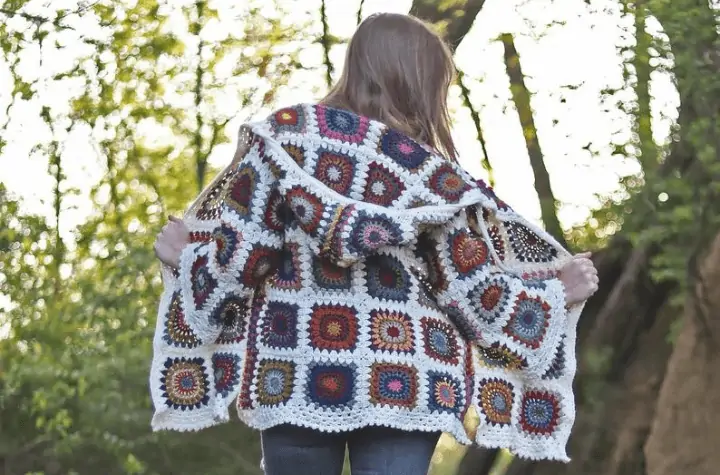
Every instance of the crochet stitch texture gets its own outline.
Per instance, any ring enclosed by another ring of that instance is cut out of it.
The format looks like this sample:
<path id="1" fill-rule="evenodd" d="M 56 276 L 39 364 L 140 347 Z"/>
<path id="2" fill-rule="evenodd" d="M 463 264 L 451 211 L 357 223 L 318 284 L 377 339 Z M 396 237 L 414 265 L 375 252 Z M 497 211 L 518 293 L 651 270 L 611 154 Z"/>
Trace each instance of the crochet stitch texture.
<path id="1" fill-rule="evenodd" d="M 229 420 L 228 406 L 236 399 L 239 418 L 259 430 L 286 423 L 335 432 L 375 425 L 411 430 L 448 432 L 461 443 L 507 448 L 522 458 L 568 460 L 565 449 L 575 416 L 572 384 L 576 367 L 574 351 L 577 320 L 583 306 L 565 309 L 563 286 L 555 274 L 571 256 L 546 233 L 521 217 L 480 181 L 407 136 L 367 117 L 320 105 L 302 104 L 275 111 L 267 120 L 246 125 L 236 159 L 186 212 L 185 221 L 191 231 L 191 243 L 183 250 L 178 271 L 163 270 L 165 288 L 159 306 L 150 382 L 155 411 L 151 425 L 156 430 L 197 430 Z M 474 442 L 467 435 L 462 422 L 471 406 L 481 418 Z"/>

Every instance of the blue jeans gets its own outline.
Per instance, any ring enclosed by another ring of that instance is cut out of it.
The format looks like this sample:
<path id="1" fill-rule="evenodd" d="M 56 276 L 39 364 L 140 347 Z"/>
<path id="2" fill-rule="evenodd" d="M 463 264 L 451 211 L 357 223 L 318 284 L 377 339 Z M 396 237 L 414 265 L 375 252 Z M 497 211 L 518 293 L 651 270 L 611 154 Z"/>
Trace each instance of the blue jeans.
<path id="1" fill-rule="evenodd" d="M 422 475 L 427 473 L 440 433 L 420 432 L 405 432 L 382 427 L 370 427 L 350 432 L 338 433 L 328 433 L 287 425 L 281 425 L 262 432 L 261 437 L 265 475 L 342 475 L 346 444 L 348 449 L 352 475 Z"/>

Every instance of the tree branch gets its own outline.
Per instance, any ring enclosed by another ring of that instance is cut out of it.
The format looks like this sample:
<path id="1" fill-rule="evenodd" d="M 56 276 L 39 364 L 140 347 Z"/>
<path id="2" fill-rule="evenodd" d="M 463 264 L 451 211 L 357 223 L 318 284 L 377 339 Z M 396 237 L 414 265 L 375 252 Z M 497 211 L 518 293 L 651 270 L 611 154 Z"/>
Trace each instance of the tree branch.
<path id="1" fill-rule="evenodd" d="M 100 2 L 97 0 L 89 4 L 81 6 L 75 10 L 66 11 L 58 15 L 56 18 L 52 19 L 38 15 L 31 14 L 17 10 L 11 10 L 4 8 L 0 8 L 0 14 L 3 14 L 9 17 L 17 16 L 33 23 L 37 26 L 40 26 L 46 23 L 52 23 L 57 27 L 64 30 L 76 30 L 72 27 L 59 24 L 62 20 L 72 15 L 80 15 L 91 9 Z"/>
<path id="2" fill-rule="evenodd" d="M 24 19 L 39 25 L 50 22 L 51 20 L 47 18 L 38 15 L 34 15 L 19 11 L 14 11 L 2 8 L 0 8 L 0 13 L 8 16 L 9 17 L 18 16 Z"/>

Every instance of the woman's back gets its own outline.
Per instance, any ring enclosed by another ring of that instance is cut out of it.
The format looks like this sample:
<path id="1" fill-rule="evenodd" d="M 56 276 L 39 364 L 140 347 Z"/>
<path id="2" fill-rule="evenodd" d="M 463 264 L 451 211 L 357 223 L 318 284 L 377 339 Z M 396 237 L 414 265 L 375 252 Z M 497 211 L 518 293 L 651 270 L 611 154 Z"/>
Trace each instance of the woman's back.
<path id="1" fill-rule="evenodd" d="M 321 105 L 302 105 L 282 109 L 251 128 L 255 138 L 229 180 L 220 219 L 208 241 L 182 254 L 178 293 L 186 306 L 169 307 L 167 327 L 187 326 L 199 341 L 214 342 L 214 346 L 198 344 L 196 374 L 209 374 L 207 385 L 193 383 L 194 392 L 169 390 L 168 375 L 187 370 L 187 358 L 169 363 L 157 354 L 163 405 L 183 412 L 208 406 L 204 424 L 227 418 L 227 404 L 237 396 L 240 419 L 260 431 L 285 424 L 342 432 L 377 425 L 409 431 L 433 430 L 451 433 L 460 443 L 470 443 L 462 422 L 472 406 L 486 421 L 476 439 L 487 445 L 502 443 L 533 456 L 544 454 L 563 459 L 565 449 L 556 442 L 567 437 L 574 415 L 563 410 L 572 402 L 573 357 L 562 352 L 575 331 L 564 310 L 561 285 L 554 276 L 561 250 L 460 169 L 403 134 L 369 118 Z M 157 426 L 175 424 L 173 414 L 156 414 Z"/>
<path id="2" fill-rule="evenodd" d="M 303 104 L 278 110 L 266 120 L 245 126 L 249 138 L 216 190 L 204 194 L 185 220 L 195 240 L 183 249 L 176 273 L 167 275 L 155 340 L 151 387 L 156 410 L 152 425 L 157 429 L 200 429 L 229 419 L 227 407 L 235 398 L 242 421 L 263 431 L 263 444 L 272 463 L 267 474 L 298 473 L 298 463 L 310 474 L 322 471 L 311 461 L 327 450 L 335 468 L 347 442 L 354 465 L 371 467 L 378 456 L 385 473 L 403 474 L 389 465 L 393 450 L 416 454 L 400 465 L 417 474 L 427 466 L 437 434 L 448 431 L 461 443 L 471 443 L 462 422 L 472 406 L 482 421 L 473 441 L 489 447 L 506 447 L 525 457 L 567 460 L 565 446 L 573 421 L 574 338 L 579 308 L 566 310 L 563 284 L 555 276 L 569 256 L 551 237 L 513 212 L 481 182 L 476 182 L 453 162 L 456 152 L 450 135 L 446 96 L 454 71 L 448 48 L 424 24 L 407 16 L 383 14 L 366 19 L 350 43 L 342 78 L 321 104 Z M 289 450 L 308 444 L 323 448 L 316 453 Z M 385 432 L 368 435 L 368 427 L 387 427 Z M 285 451 L 298 457 L 283 459 Z"/>

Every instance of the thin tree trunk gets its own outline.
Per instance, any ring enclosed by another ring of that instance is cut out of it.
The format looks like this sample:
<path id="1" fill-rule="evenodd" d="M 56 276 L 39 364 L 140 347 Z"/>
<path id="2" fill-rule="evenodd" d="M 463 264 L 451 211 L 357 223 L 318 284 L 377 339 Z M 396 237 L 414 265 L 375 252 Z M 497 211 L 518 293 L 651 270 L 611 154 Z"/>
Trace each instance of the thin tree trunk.
<path id="1" fill-rule="evenodd" d="M 198 188 L 199 194 L 204 188 L 205 177 L 207 172 L 207 157 L 203 152 L 202 129 L 204 125 L 204 120 L 200 108 L 203 97 L 203 75 L 204 73 L 202 57 L 205 46 L 205 43 L 200 35 L 206 6 L 206 0 L 198 0 L 195 4 L 195 8 L 197 16 L 190 29 L 192 34 L 196 36 L 198 41 L 196 56 L 197 63 L 195 73 L 194 97 L 195 113 L 195 128 L 193 140 L 196 158 L 196 169 Z"/>
<path id="2" fill-rule="evenodd" d="M 636 82 L 634 87 L 637 99 L 637 109 L 635 113 L 635 127 L 637 132 L 640 151 L 640 160 L 644 173 L 651 173 L 655 172 L 659 163 L 658 150 L 653 138 L 650 87 L 651 74 L 653 69 L 650 63 L 650 49 L 652 37 L 646 30 L 646 23 L 648 16 L 646 0 L 634 0 L 632 4 L 625 0 L 625 7 L 628 13 L 634 13 L 635 39 L 634 55 L 632 63 L 635 70 Z"/>
<path id="3" fill-rule="evenodd" d="M 321 0 L 321 4 L 320 11 L 322 30 L 321 44 L 323 49 L 323 62 L 325 66 L 325 76 L 327 89 L 330 89 L 333 84 L 333 80 L 332 76 L 334 71 L 334 67 L 330 58 L 330 52 L 332 45 L 329 29 L 329 23 L 326 12 L 326 4 L 325 0 Z M 361 15 L 359 11 L 358 16 Z"/>
<path id="4" fill-rule="evenodd" d="M 366 0 L 360 0 L 356 16 L 357 18 L 357 22 L 358 26 L 362 21 L 363 17 L 363 9 L 365 1 Z"/>
<path id="5" fill-rule="evenodd" d="M 535 188 L 539 197 L 542 219 L 548 232 L 566 247 L 563 231 L 557 216 L 557 203 L 551 187 L 549 174 L 545 165 L 541 148 L 539 142 L 531 105 L 531 97 L 526 85 L 519 58 L 512 35 L 504 33 L 501 37 L 504 48 L 504 57 L 506 68 L 510 81 L 512 96 L 518 112 L 535 180 Z"/>
<path id="6" fill-rule="evenodd" d="M 459 68 L 457 71 L 457 80 L 461 90 L 461 95 L 463 100 L 463 104 L 467 107 L 470 112 L 471 118 L 476 129 L 477 137 L 482 149 L 483 155 L 481 159 L 481 163 L 488 175 L 488 181 L 491 186 L 495 186 L 494 173 L 489 158 L 480 120 L 480 115 L 473 105 L 470 96 L 470 91 L 465 82 L 465 75 Z"/>

